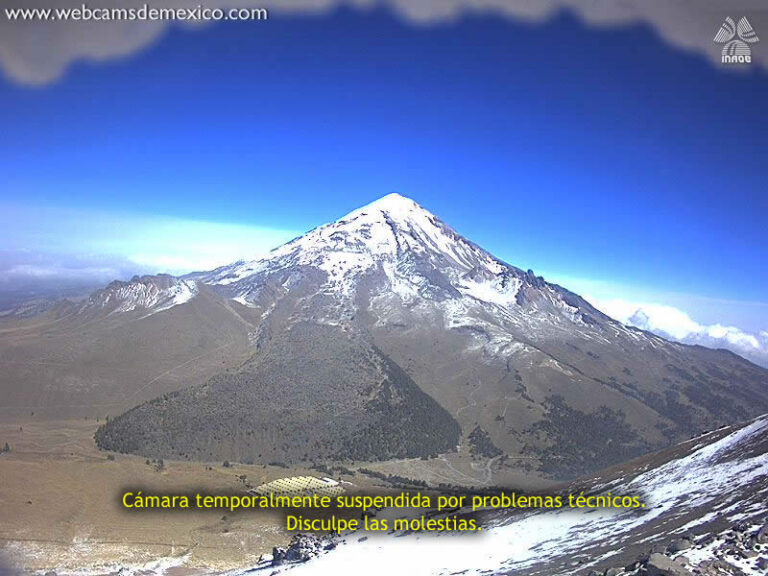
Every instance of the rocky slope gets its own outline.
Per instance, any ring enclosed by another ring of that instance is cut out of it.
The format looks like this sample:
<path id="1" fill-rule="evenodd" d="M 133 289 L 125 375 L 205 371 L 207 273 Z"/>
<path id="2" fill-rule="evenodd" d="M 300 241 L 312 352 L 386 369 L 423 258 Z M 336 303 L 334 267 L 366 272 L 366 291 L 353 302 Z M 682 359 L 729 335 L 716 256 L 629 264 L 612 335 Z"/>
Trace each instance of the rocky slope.
<path id="1" fill-rule="evenodd" d="M 30 317 L 0 320 L 0 396 L 0 418 L 34 414 L 35 418 L 101 418 L 116 415 L 156 396 L 207 380 L 222 371 L 239 366 L 252 353 L 247 336 L 251 326 L 232 310 L 230 303 L 203 285 L 166 276 L 136 278 L 129 282 L 115 282 L 79 302 L 60 301 L 42 314 Z"/>
<path id="2" fill-rule="evenodd" d="M 199 460 L 230 459 L 265 462 L 280 462 L 346 460 L 368 460 L 415 457 L 454 450 L 460 439 L 460 427 L 450 414 L 420 389 L 406 373 L 379 351 L 364 342 L 349 338 L 335 327 L 308 323 L 297 323 L 268 342 L 259 353 L 236 372 L 219 375 L 203 385 L 182 390 L 144 404 L 111 421 L 96 433 L 98 446 L 123 452 L 134 452 L 153 457 L 177 457 Z"/>

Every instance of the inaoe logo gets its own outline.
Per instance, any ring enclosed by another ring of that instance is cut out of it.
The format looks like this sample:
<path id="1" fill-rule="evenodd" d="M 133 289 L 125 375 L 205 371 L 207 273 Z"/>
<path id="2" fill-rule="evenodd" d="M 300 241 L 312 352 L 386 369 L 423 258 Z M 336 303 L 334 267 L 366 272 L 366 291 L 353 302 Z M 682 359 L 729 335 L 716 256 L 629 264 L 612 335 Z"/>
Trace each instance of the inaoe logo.
<path id="1" fill-rule="evenodd" d="M 749 21 L 746 17 L 741 17 L 736 25 L 731 17 L 727 17 L 719 29 L 714 38 L 714 42 L 723 44 L 721 61 L 728 64 L 733 63 L 752 63 L 750 44 L 758 43 L 759 39 L 755 31 Z"/>

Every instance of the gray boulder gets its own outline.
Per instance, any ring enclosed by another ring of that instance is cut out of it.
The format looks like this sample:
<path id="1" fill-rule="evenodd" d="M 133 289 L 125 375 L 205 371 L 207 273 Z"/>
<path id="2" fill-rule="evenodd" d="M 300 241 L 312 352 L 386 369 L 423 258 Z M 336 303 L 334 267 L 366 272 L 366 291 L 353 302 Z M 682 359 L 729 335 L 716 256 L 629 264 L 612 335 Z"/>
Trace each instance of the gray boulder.
<path id="1" fill-rule="evenodd" d="M 686 568 L 675 562 L 667 556 L 657 553 L 655 553 L 650 556 L 646 567 L 648 576 L 692 576 L 692 573 Z"/>
<path id="2" fill-rule="evenodd" d="M 289 563 L 298 563 L 303 562 L 317 555 L 323 550 L 331 549 L 332 541 L 326 541 L 311 534 L 295 534 L 286 549 L 278 547 L 273 548 L 272 559 L 272 565 L 279 565 Z"/>
<path id="3" fill-rule="evenodd" d="M 680 538 L 672 541 L 668 548 L 669 552 L 674 553 L 680 552 L 691 548 L 692 544 L 691 540 L 687 538 Z"/>

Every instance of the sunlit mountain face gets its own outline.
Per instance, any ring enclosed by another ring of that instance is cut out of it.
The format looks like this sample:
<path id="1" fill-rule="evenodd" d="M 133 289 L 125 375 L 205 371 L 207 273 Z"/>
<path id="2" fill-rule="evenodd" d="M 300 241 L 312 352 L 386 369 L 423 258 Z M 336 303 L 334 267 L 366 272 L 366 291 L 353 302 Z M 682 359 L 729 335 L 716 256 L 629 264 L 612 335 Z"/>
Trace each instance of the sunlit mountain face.
<path id="1" fill-rule="evenodd" d="M 141 286 L 115 285 L 89 301 L 110 303 L 109 318 L 123 310 L 153 318 L 186 317 L 195 306 L 205 303 L 242 325 L 240 368 L 155 400 L 146 388 L 134 400 L 151 400 L 110 422 L 97 437 L 103 447 L 157 457 L 254 460 L 279 457 L 297 463 L 310 454 L 330 460 L 364 460 L 467 453 L 485 464 L 473 479 L 488 483 L 519 469 L 521 454 L 530 457 L 530 471 L 559 479 L 570 477 L 619 462 L 725 423 L 754 416 L 766 410 L 766 371 L 728 352 L 681 345 L 610 319 L 575 293 L 504 262 L 462 236 L 414 201 L 394 193 L 295 239 L 262 258 L 162 282 L 164 288 L 147 292 L 151 279 L 138 279 Z"/>

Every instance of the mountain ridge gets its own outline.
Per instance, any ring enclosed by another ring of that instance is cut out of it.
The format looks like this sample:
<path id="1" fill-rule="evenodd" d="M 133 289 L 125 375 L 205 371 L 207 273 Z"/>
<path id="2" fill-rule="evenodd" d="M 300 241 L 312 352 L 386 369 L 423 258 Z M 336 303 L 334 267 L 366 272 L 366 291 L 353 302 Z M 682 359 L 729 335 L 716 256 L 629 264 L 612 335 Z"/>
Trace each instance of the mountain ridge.
<path id="1" fill-rule="evenodd" d="M 260 375 L 243 381 L 243 387 L 254 392 L 280 379 L 280 374 L 306 358 L 310 363 L 325 358 L 330 373 L 318 386 L 340 381 L 355 389 L 345 358 L 328 356 L 328 351 L 348 349 L 353 341 L 386 357 L 436 403 L 435 414 L 444 411 L 461 426 L 460 450 L 470 448 L 471 438 L 486 438 L 500 452 L 488 466 L 498 475 L 521 466 L 507 457 L 524 453 L 538 461 L 534 468 L 554 477 L 572 477 L 667 445 L 702 430 L 767 412 L 766 371 L 740 358 L 712 350 L 690 348 L 614 321 L 574 292 L 508 264 L 468 240 L 410 199 L 389 195 L 291 241 L 256 260 L 237 263 L 185 277 L 231 303 L 231 310 L 249 325 L 250 358 L 238 370 Z M 280 395 L 275 387 L 274 399 L 259 397 L 268 407 L 263 421 L 230 430 L 218 450 L 208 450 L 213 427 L 204 427 L 196 441 L 186 437 L 181 455 L 159 436 L 131 445 L 130 451 L 156 456 L 164 453 L 191 458 L 204 454 L 210 459 L 248 457 L 269 451 L 267 444 L 250 441 L 257 427 L 266 438 L 281 426 L 269 413 L 281 411 Z M 198 417 L 192 399 L 208 385 L 201 383 L 173 395 L 181 411 L 158 404 L 108 425 L 128 435 L 170 416 L 180 420 Z M 286 440 L 285 460 L 296 462 L 313 453 L 298 426 Z M 218 415 L 244 423 L 248 416 L 235 407 L 219 411 L 232 403 L 232 390 L 219 384 Z M 329 448 L 335 441 L 322 423 L 316 431 L 329 445 L 314 449 L 318 457 L 344 460 L 344 454 Z M 290 334 L 300 338 L 318 328 L 326 330 L 313 348 L 297 347 Z M 107 427 L 102 447 L 128 449 Z M 352 429 L 366 430 L 366 411 L 357 409 Z M 581 439 L 574 453 L 562 454 L 559 447 L 571 445 L 573 436 Z M 298 370 L 296 380 L 312 387 L 312 374 Z M 390 458 L 397 452 L 364 453 L 366 459 Z M 403 423 L 408 436 L 421 426 L 414 420 Z M 474 457 L 464 464 L 470 469 L 479 464 Z M 300 409 L 312 411 L 309 400 Z"/>

